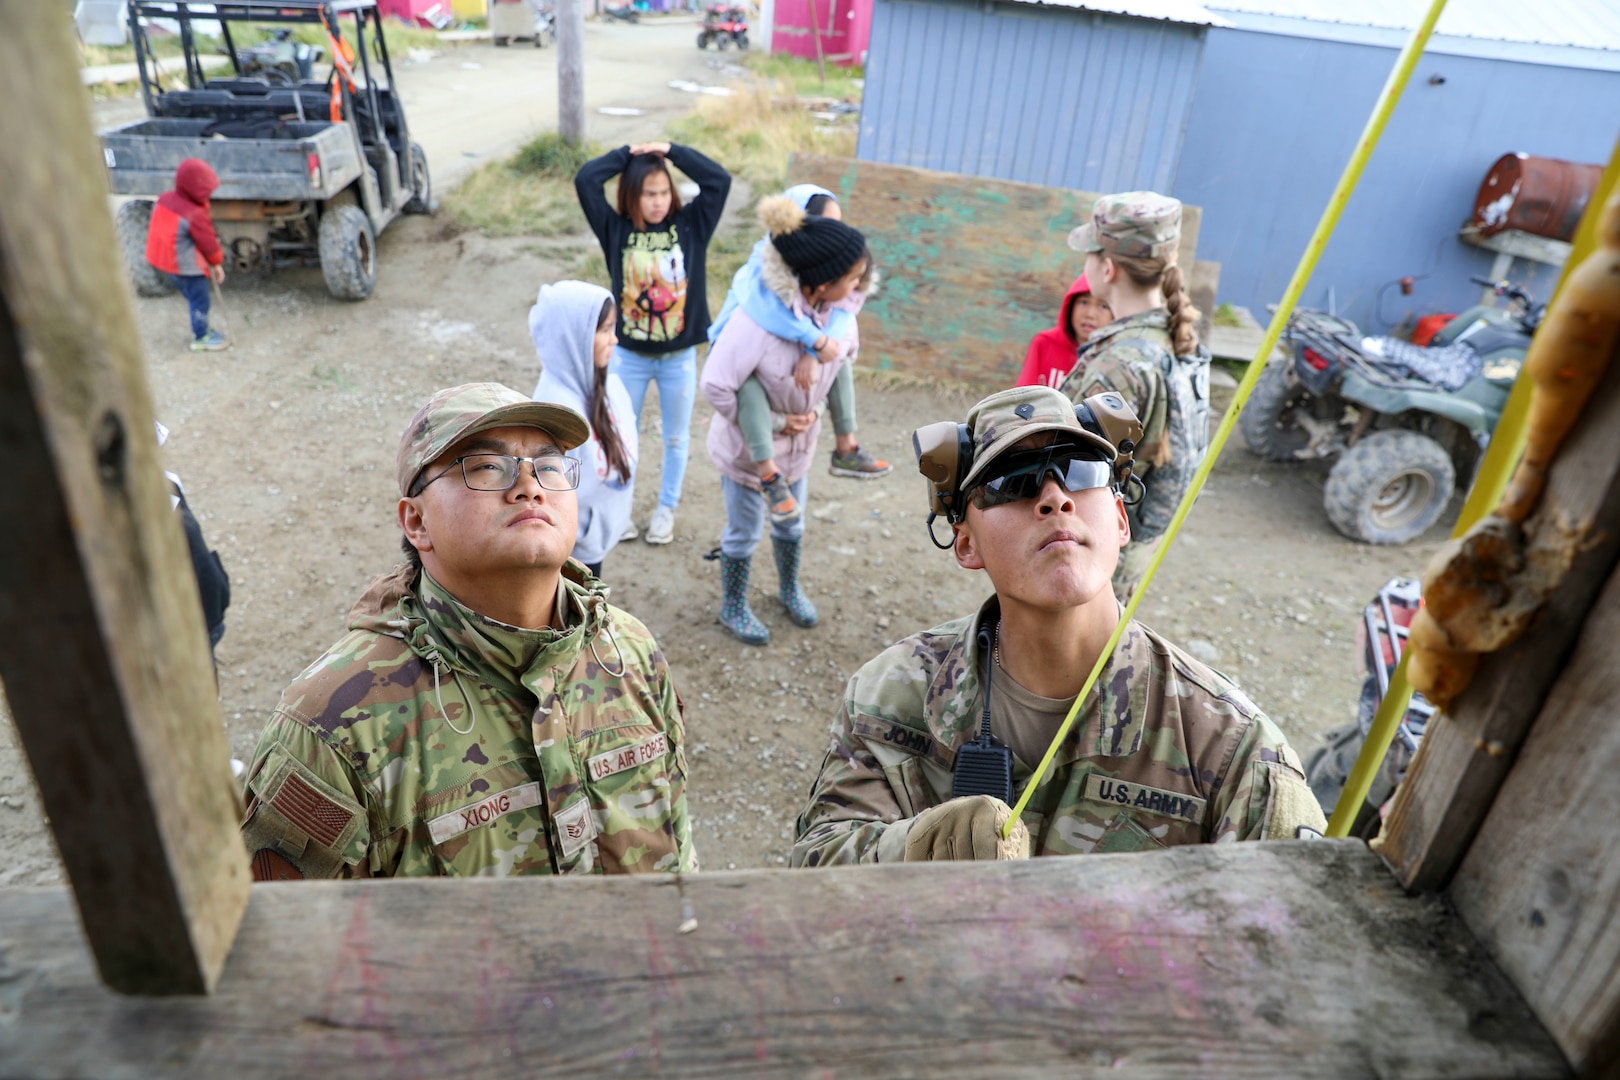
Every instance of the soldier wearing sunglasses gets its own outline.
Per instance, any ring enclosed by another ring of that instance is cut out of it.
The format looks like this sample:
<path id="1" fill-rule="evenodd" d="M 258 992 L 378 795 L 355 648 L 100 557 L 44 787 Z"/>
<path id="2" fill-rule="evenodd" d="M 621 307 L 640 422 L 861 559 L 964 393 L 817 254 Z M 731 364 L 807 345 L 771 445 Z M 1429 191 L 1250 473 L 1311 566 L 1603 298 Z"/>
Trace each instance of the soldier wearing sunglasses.
<path id="1" fill-rule="evenodd" d="M 696 869 L 685 796 L 684 732 L 680 704 L 664 659 L 646 626 L 607 602 L 606 589 L 569 555 L 576 541 L 579 461 L 567 454 L 589 438 L 585 419 L 570 408 L 532 400 L 502 385 L 481 383 L 441 390 L 419 411 L 401 437 L 397 458 L 398 516 L 407 563 L 373 582 L 349 616 L 349 632 L 287 687 L 262 735 L 247 775 L 244 831 L 255 880 L 323 877 L 620 873 Z"/>
<path id="2" fill-rule="evenodd" d="M 1129 461 L 1142 427 L 1119 394 L 1103 393 L 1074 406 L 1063 394 L 1045 387 L 1023 387 L 993 395 L 974 406 L 965 425 L 935 424 L 915 434 L 920 470 L 929 480 L 934 513 L 951 526 L 948 548 L 964 570 L 985 572 L 995 592 L 975 613 L 902 639 L 860 669 L 848 683 L 827 756 L 797 826 L 793 865 L 1001 858 L 1151 850 L 1171 845 L 1318 836 L 1326 825 L 1296 756 L 1280 731 L 1233 683 L 1140 623 L 1131 622 L 1010 837 L 1000 831 L 1123 614 L 1110 583 L 1122 549 L 1131 540 L 1125 500 L 1142 495 Z"/>

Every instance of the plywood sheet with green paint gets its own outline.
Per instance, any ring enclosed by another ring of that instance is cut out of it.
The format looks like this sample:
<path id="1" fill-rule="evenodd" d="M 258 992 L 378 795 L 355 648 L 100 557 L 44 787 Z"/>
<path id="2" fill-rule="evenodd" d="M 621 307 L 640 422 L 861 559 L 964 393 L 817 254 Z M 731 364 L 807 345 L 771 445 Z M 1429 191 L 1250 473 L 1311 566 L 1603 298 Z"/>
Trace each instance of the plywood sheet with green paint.
<path id="1" fill-rule="evenodd" d="M 1070 230 L 1087 221 L 1098 194 L 818 155 L 798 154 L 790 164 L 790 183 L 815 183 L 837 193 L 846 221 L 864 232 L 882 275 L 882 285 L 861 316 L 862 365 L 937 378 L 983 384 L 1012 385 L 1033 335 L 1055 325 L 1063 294 L 1082 269 L 1082 257 L 1066 245 Z M 1200 219 L 1198 208 L 1184 207 L 1180 265 L 1192 266 Z"/>

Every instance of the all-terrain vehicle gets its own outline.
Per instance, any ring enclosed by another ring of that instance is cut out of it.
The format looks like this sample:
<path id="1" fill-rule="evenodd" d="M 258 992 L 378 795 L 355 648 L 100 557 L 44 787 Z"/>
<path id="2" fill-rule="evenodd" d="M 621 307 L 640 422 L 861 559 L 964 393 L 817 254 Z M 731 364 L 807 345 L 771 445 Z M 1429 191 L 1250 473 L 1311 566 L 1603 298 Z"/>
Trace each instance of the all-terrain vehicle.
<path id="1" fill-rule="evenodd" d="M 1358 665 L 1364 678 L 1356 720 L 1326 733 L 1321 742 L 1304 760 L 1306 776 L 1326 816 L 1332 815 L 1402 655 L 1412 620 L 1421 605 L 1421 586 L 1414 579 L 1394 578 L 1387 582 L 1364 608 L 1357 634 Z M 1349 835 L 1370 839 L 1378 833 L 1384 808 L 1416 754 L 1427 725 L 1437 709 L 1419 693 L 1414 693 L 1365 800 L 1353 820 Z"/>
<path id="2" fill-rule="evenodd" d="M 148 119 L 105 131 L 101 137 L 111 190 L 116 195 L 156 196 L 171 188 L 179 161 L 192 156 L 210 164 L 221 181 L 212 201 L 212 219 L 230 259 L 238 271 L 320 264 L 329 292 L 340 299 L 359 300 L 371 295 L 376 279 L 377 237 L 400 213 L 429 213 L 431 184 L 426 154 L 410 137 L 374 0 L 130 0 L 128 16 Z M 115 225 L 126 266 L 140 295 L 161 295 L 171 283 L 145 260 L 146 235 L 154 202 L 137 197 L 118 206 Z M 333 67 L 320 79 L 312 58 L 281 39 L 290 63 L 262 63 L 262 53 L 238 48 L 238 38 L 252 37 L 261 23 L 287 29 L 306 24 L 323 28 Z M 147 23 L 155 18 L 177 22 L 184 55 L 161 63 L 151 52 Z M 228 77 L 206 77 L 198 56 L 210 39 L 199 33 L 198 23 L 219 27 L 221 51 L 233 60 Z"/>
<path id="3" fill-rule="evenodd" d="M 722 3 L 713 5 L 706 9 L 702 26 L 697 36 L 697 44 L 700 49 L 707 49 L 712 43 L 720 52 L 733 45 L 741 51 L 749 48 L 747 12 L 745 7 Z"/>
<path id="4" fill-rule="evenodd" d="M 1475 306 L 1449 322 L 1425 348 L 1391 337 L 1364 337 L 1351 321 L 1323 312 L 1299 308 L 1290 319 L 1283 339 L 1291 357 L 1264 370 L 1239 420 L 1246 440 L 1255 454 L 1278 461 L 1336 457 L 1325 488 L 1324 505 L 1331 523 L 1345 536 L 1368 543 L 1401 544 L 1418 537 L 1440 517 L 1462 477 L 1466 487 L 1498 419 L 1542 313 L 1542 307 L 1516 285 L 1472 279 L 1512 300 L 1509 309 Z"/>

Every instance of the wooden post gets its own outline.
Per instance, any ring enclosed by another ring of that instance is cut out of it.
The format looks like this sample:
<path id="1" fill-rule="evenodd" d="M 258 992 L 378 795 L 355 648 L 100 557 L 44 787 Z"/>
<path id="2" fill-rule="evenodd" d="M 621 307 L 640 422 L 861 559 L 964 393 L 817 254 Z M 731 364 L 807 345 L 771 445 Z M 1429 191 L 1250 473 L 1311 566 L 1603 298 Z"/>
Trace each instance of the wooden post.
<path id="1" fill-rule="evenodd" d="M 104 169 L 95 145 L 71 33 L 56 4 L 7 5 L 7 31 L 0 35 L 0 99 L 10 102 L 0 126 L 0 389 L 0 672 L 103 978 L 117 991 L 200 994 L 213 987 L 249 896 L 248 860 L 237 831 L 239 809 L 195 581 L 158 459 L 150 397 L 108 207 Z"/>
<path id="2" fill-rule="evenodd" d="M 558 81 L 558 133 L 563 140 L 573 146 L 583 145 L 585 138 L 585 119 L 583 55 L 584 14 L 582 0 L 556 0 L 558 43 L 557 77 Z"/>
<path id="3" fill-rule="evenodd" d="M 1593 1077 L 1620 1075 L 1620 919 L 1615 918 L 1620 894 L 1620 785 L 1615 778 L 1620 769 L 1620 668 L 1615 661 L 1620 632 L 1620 574 L 1611 574 L 1580 630 L 1576 648 L 1539 710 L 1539 715 L 1448 891 L 1457 912 L 1514 982 L 1579 1073 Z"/>
<path id="4" fill-rule="evenodd" d="M 808 0 L 811 26 L 821 85 L 825 86 L 826 81 L 825 64 L 825 59 L 819 31 L 817 11 L 815 0 Z"/>
<path id="5" fill-rule="evenodd" d="M 1620 556 L 1620 357 L 1615 358 L 1551 467 L 1541 503 L 1526 526 L 1537 537 L 1530 550 L 1535 558 L 1567 564 L 1559 583 L 1524 635 L 1500 652 L 1483 657 L 1472 683 L 1428 728 L 1419 751 L 1395 797 L 1378 845 L 1380 852 L 1409 889 L 1444 889 L 1464 856 L 1579 633 L 1584 619 Z"/>

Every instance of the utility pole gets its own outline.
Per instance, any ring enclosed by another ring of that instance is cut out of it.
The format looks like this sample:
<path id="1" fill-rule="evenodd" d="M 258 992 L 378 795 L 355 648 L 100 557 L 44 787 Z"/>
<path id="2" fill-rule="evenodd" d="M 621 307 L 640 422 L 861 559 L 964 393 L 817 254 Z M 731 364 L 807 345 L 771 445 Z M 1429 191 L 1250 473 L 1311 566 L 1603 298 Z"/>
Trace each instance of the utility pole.
<path id="1" fill-rule="evenodd" d="M 556 0 L 556 10 L 558 37 L 558 133 L 565 142 L 574 146 L 583 145 L 585 138 L 585 113 L 583 79 L 583 42 L 584 20 L 583 0 Z"/>

